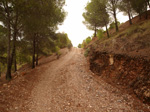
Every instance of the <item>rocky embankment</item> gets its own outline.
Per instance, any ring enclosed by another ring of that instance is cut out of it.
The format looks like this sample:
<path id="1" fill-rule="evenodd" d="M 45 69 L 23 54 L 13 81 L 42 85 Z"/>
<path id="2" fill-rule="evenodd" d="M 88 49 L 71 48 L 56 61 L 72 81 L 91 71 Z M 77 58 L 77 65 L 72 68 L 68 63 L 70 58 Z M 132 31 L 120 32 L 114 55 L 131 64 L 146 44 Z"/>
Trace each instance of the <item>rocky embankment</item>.
<path id="1" fill-rule="evenodd" d="M 99 75 L 104 79 L 110 83 L 113 84 L 117 85 L 121 87 L 125 87 L 126 89 L 130 89 L 137 97 L 145 103 L 150 103 L 150 61 L 140 58 L 132 58 L 128 56 L 124 55 L 115 54 L 111 54 L 104 52 L 92 52 L 92 56 L 91 54 L 89 61 L 90 61 L 90 69 L 95 73 L 98 75 Z"/>
<path id="2" fill-rule="evenodd" d="M 89 52 L 88 56 L 90 64 L 90 69 L 108 82 L 127 91 L 129 91 L 139 98 L 142 102 L 149 104 L 150 104 L 150 33 L 149 29 L 150 21 L 145 21 L 138 24 L 132 26 L 128 28 L 121 32 L 115 33 L 112 37 L 108 39 L 104 38 L 104 40 L 98 40 L 89 45 L 87 48 Z"/>

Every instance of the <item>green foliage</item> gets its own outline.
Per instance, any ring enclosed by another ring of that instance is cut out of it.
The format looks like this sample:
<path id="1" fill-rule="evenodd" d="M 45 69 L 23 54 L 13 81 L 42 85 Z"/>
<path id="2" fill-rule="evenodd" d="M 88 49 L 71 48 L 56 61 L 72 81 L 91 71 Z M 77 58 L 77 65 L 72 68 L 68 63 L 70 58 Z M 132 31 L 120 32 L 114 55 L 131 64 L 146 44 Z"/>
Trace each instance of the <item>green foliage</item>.
<path id="1" fill-rule="evenodd" d="M 7 42 L 6 37 L 6 29 L 2 26 L 0 24 L 0 56 L 2 56 L 6 53 L 7 45 L 6 47 Z"/>
<path id="2" fill-rule="evenodd" d="M 85 8 L 85 13 L 84 11 L 83 16 L 85 20 L 83 23 L 88 27 L 86 28 L 88 28 L 92 30 L 94 30 L 94 37 L 98 36 L 97 35 L 96 32 L 97 34 L 97 29 L 100 28 L 104 27 L 105 26 L 107 30 L 107 25 L 108 25 L 110 21 L 108 12 L 107 11 L 106 4 L 107 6 L 107 1 L 105 0 L 91 0 L 91 2 L 89 2 Z M 108 36 L 109 38 L 108 29 L 107 31 Z"/>
<path id="3" fill-rule="evenodd" d="M 141 15 L 141 13 L 147 10 L 147 4 L 145 0 L 132 0 L 131 3 L 133 10 L 137 12 L 137 13 Z"/>
<path id="4" fill-rule="evenodd" d="M 109 16 L 106 10 L 106 1 L 102 0 L 91 0 L 91 2 L 89 2 L 85 8 L 85 13 L 84 11 L 83 16 L 85 20 L 83 23 L 87 26 L 87 28 L 95 31 L 95 37 L 96 35 L 97 28 L 102 27 L 103 27 L 109 23 Z"/>
<path id="5" fill-rule="evenodd" d="M 63 22 L 65 18 L 66 14 L 66 13 L 63 8 L 64 4 L 65 4 L 65 0 L 29 0 L 30 1 L 22 0 L 1 0 L 0 3 L 0 23 L 3 23 L 0 26 L 0 69 L 5 68 L 6 71 L 6 66 L 7 62 L 5 61 L 1 61 L 2 59 L 7 57 L 11 62 L 11 57 L 13 56 L 17 62 L 17 65 L 22 65 L 22 64 L 34 62 L 33 56 L 48 55 L 53 53 L 54 52 L 59 52 L 59 50 L 58 49 L 66 47 L 71 48 L 72 44 L 67 35 L 68 34 L 62 34 L 58 35 L 55 33 L 57 29 L 57 26 Z M 13 62 L 11 63 L 7 63 L 11 66 L 12 66 Z M 7 53 L 9 50 L 9 56 Z M 11 72 L 8 74 L 11 75 Z M 15 49 L 15 53 L 13 53 L 14 51 Z M 1 69 L 0 72 L 2 71 Z M 7 70 L 10 71 L 12 70 Z"/>
<path id="6" fill-rule="evenodd" d="M 86 41 L 84 39 L 81 46 L 81 48 L 85 48 L 87 45 Z"/>
<path id="7" fill-rule="evenodd" d="M 91 37 L 87 37 L 85 41 L 86 41 L 86 44 L 89 44 L 91 41 Z"/>
<path id="8" fill-rule="evenodd" d="M 71 49 L 73 45 L 72 45 L 71 41 L 70 41 L 67 46 L 69 50 Z"/>
<path id="9" fill-rule="evenodd" d="M 97 35 L 98 39 L 99 39 L 103 38 L 104 34 L 104 30 L 103 29 L 99 29 L 97 33 Z"/>
<path id="10" fill-rule="evenodd" d="M 82 44 L 78 44 L 78 48 L 81 48 L 82 46 Z"/>
<path id="11" fill-rule="evenodd" d="M 20 53 L 18 54 L 17 55 L 17 63 L 21 65 L 26 63 L 31 64 L 32 60 L 32 57 L 29 55 L 24 54 Z"/>
<path id="12" fill-rule="evenodd" d="M 126 36 L 129 36 L 137 33 L 141 33 L 141 34 L 147 29 L 148 29 L 149 24 L 150 25 L 148 21 L 147 23 L 143 24 L 139 26 L 140 25 L 134 25 L 126 30 Z"/>
<path id="13" fill-rule="evenodd" d="M 0 76 L 1 78 L 1 73 L 5 72 L 6 70 L 6 64 L 0 62 Z"/>
<path id="14" fill-rule="evenodd" d="M 133 26 L 128 29 L 127 28 L 126 35 L 128 36 L 132 35 L 134 32 L 135 34 L 137 29 L 138 31 L 138 27 L 139 26 L 135 25 Z"/>
<path id="15" fill-rule="evenodd" d="M 68 47 L 69 50 L 72 46 L 72 44 L 68 37 L 69 36 L 65 33 L 59 33 L 57 34 L 56 35 L 57 39 L 56 40 L 56 44 L 59 48 L 63 48 Z"/>
<path id="16" fill-rule="evenodd" d="M 86 48 L 87 45 L 92 41 L 91 37 L 88 37 L 84 40 L 83 40 L 82 44 L 80 44 L 79 43 L 78 48 Z"/>
<path id="17" fill-rule="evenodd" d="M 119 30 L 117 22 L 117 13 L 118 7 L 121 1 L 122 0 L 106 0 L 108 1 L 107 6 L 108 11 L 111 13 L 114 19 L 115 24 L 116 32 Z M 108 37 L 109 37 L 109 36 L 108 35 Z"/>
<path id="18" fill-rule="evenodd" d="M 90 51 L 90 50 L 91 49 L 87 48 L 84 53 L 84 56 L 87 57 Z"/>
<path id="19" fill-rule="evenodd" d="M 59 53 L 60 48 L 57 46 L 55 48 L 55 52 L 58 53 Z"/>
<path id="20" fill-rule="evenodd" d="M 114 29 L 115 27 L 115 22 L 112 22 L 110 25 L 109 29 Z M 117 23 L 119 27 L 120 23 L 120 22 L 118 21 Z"/>
<path id="21" fill-rule="evenodd" d="M 120 2 L 119 7 L 118 5 L 119 10 L 123 12 L 125 14 L 123 15 L 128 15 L 131 20 L 131 16 L 135 15 L 136 13 L 133 9 L 131 0 L 122 0 L 122 2 Z"/>

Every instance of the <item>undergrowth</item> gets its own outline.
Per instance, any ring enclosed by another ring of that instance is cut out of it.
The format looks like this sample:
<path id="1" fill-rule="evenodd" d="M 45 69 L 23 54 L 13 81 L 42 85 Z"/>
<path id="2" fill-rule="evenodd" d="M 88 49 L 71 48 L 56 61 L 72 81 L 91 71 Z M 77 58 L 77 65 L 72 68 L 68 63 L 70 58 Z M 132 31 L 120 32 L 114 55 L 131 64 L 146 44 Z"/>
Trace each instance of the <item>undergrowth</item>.
<path id="1" fill-rule="evenodd" d="M 133 38 L 142 37 L 145 35 L 150 34 L 150 29 L 149 31 L 150 27 L 150 21 L 145 21 L 147 22 L 140 22 L 142 23 L 132 25 L 128 28 L 123 31 L 112 34 L 113 35 L 109 38 L 105 37 L 105 39 L 102 39 L 98 41 L 100 42 L 95 42 L 99 44 L 105 43 L 114 39 L 119 38 L 131 38 L 129 37 Z"/>
<path id="2" fill-rule="evenodd" d="M 84 53 L 84 56 L 87 57 L 90 51 L 89 48 L 87 48 Z"/>

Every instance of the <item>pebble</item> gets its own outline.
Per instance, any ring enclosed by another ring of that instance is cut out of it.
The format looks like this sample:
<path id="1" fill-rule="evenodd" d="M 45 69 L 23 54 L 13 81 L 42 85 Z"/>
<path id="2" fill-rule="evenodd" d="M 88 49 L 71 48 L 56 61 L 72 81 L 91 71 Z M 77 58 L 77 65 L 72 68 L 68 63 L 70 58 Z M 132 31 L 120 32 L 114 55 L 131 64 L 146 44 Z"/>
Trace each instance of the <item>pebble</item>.
<path id="1" fill-rule="evenodd" d="M 7 86 L 7 84 L 3 84 L 3 86 Z"/>
<path id="2" fill-rule="evenodd" d="M 15 107 L 15 110 L 19 109 L 17 108 L 19 107 Z"/>
<path id="3" fill-rule="evenodd" d="M 92 108 L 92 107 L 89 103 L 88 107 Z"/>
<path id="4" fill-rule="evenodd" d="M 72 103 L 68 103 L 68 106 L 72 105 L 70 104 Z"/>

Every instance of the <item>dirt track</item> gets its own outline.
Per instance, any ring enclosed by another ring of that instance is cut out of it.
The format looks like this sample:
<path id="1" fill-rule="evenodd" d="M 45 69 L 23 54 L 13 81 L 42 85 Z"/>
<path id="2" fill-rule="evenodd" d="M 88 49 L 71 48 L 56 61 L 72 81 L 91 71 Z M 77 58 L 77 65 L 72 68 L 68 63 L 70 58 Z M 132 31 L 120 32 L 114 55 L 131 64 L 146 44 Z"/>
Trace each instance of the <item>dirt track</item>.
<path id="1" fill-rule="evenodd" d="M 38 84 L 33 90 L 31 96 L 31 105 L 28 107 L 31 112 L 134 112 L 137 110 L 133 110 L 131 104 L 133 102 L 128 102 L 123 99 L 128 99 L 131 97 L 127 95 L 118 96 L 120 95 L 115 94 L 118 90 L 114 88 L 102 81 L 99 83 L 94 80 L 91 72 L 87 70 L 87 65 L 86 60 L 83 55 L 81 49 L 73 49 L 73 50 L 63 57 L 58 60 L 54 61 L 51 63 L 46 64 L 43 66 L 45 70 L 39 70 L 39 71 L 42 75 L 41 74 L 40 80 Z M 113 90 L 114 93 L 112 93 Z"/>
<path id="2" fill-rule="evenodd" d="M 11 111 L 13 112 L 143 112 L 145 111 L 143 110 L 139 110 L 140 106 L 135 107 L 134 108 L 132 104 L 134 99 L 130 96 L 126 94 L 122 94 L 119 90 L 104 82 L 105 81 L 95 79 L 94 75 L 92 74 L 90 70 L 88 70 L 87 62 L 83 54 L 81 49 L 74 48 L 74 49 L 64 56 L 57 60 L 43 64 L 38 67 L 29 73 L 29 74 L 38 76 L 38 81 L 32 85 L 36 85 L 31 89 L 31 93 L 29 97 L 23 102 L 16 101 L 14 104 L 19 105 L 19 104 L 24 106 L 22 107 L 14 107 L 15 109 Z M 145 112 L 148 112 L 147 109 Z M 30 84 L 32 84 L 31 82 L 30 80 Z M 48 62 L 48 57 L 47 60 Z"/>

